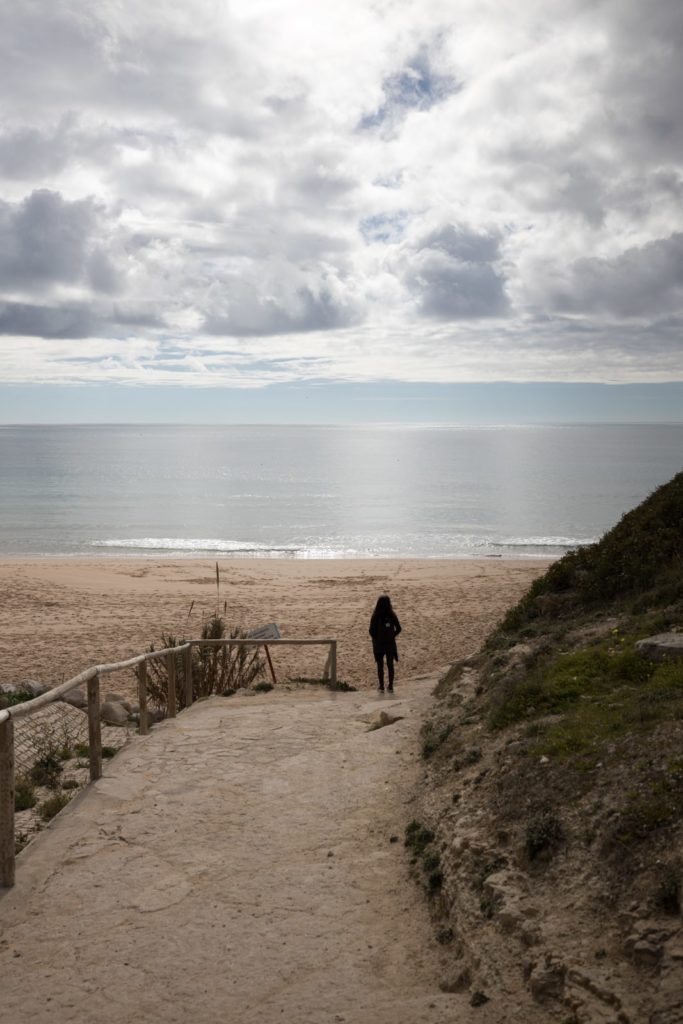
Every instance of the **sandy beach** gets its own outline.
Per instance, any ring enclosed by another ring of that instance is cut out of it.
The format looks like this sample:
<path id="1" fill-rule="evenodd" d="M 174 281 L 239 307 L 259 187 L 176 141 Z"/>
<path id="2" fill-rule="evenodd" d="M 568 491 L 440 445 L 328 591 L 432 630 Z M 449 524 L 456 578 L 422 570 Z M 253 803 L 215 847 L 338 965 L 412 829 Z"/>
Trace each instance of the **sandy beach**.
<path id="1" fill-rule="evenodd" d="M 284 637 L 338 637 L 338 677 L 358 687 L 373 687 L 374 669 L 367 629 L 377 595 L 389 592 L 404 629 L 399 641 L 400 662 L 397 678 L 430 671 L 475 651 L 493 625 L 549 563 L 535 560 L 319 560 L 221 559 L 219 607 L 230 627 L 250 628 L 276 621 Z M 55 685 L 93 664 L 119 660 L 141 652 L 167 632 L 182 637 L 198 637 L 203 623 L 217 608 L 215 559 L 0 559 L 0 683 L 30 678 Z M 322 649 L 277 650 L 274 660 L 279 680 L 293 675 L 320 676 L 325 655 Z M 132 674 L 112 676 L 110 690 L 132 692 Z"/>

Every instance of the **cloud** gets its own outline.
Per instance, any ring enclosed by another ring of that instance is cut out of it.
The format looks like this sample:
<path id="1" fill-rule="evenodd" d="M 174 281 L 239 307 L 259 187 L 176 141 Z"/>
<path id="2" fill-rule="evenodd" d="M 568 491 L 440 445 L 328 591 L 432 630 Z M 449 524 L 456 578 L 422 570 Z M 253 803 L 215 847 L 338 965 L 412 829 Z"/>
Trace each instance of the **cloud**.
<path id="1" fill-rule="evenodd" d="M 362 315 L 360 305 L 345 290 L 343 282 L 331 272 L 323 269 L 311 270 L 272 266 L 253 267 L 253 280 L 249 280 L 246 274 L 235 276 L 213 286 L 209 300 L 210 310 L 205 317 L 204 328 L 208 333 L 241 337 L 260 336 L 331 330 L 347 326 L 359 321 Z"/>
<path id="2" fill-rule="evenodd" d="M 507 310 L 507 300 L 504 288 L 504 278 L 497 266 L 500 260 L 499 243 L 494 236 L 451 225 L 446 225 L 424 237 L 407 258 L 403 278 L 410 291 L 417 300 L 419 312 L 424 316 L 447 320 L 502 316 Z"/>
<path id="3" fill-rule="evenodd" d="M 88 283 L 97 291 L 114 291 L 117 285 L 117 276 L 113 266 L 98 244 L 98 230 L 101 224 L 103 210 L 90 198 L 69 202 L 55 191 L 37 190 L 17 205 L 0 202 L 0 280 L 4 287 L 31 288 L 36 286 L 47 287 L 56 283 Z"/>
<path id="4" fill-rule="evenodd" d="M 390 126 L 405 117 L 412 110 L 427 111 L 459 90 L 461 86 L 452 75 L 441 73 L 434 67 L 434 55 L 427 46 L 422 46 L 398 69 L 389 74 L 382 82 L 383 101 L 374 111 L 365 114 L 359 122 L 359 130 L 371 130 Z"/>
<path id="5" fill-rule="evenodd" d="M 561 313 L 604 314 L 619 319 L 661 317 L 683 309 L 683 233 L 679 232 L 666 239 L 660 239 L 639 247 L 630 248 L 612 259 L 586 258 L 575 261 L 569 269 L 567 280 L 551 292 L 551 304 Z"/>
<path id="6" fill-rule="evenodd" d="M 27 0 L 7 7 L 0 44 L 0 90 L 7 101 L 0 122 L 0 374 L 7 379 L 142 379 L 146 382 L 249 382 L 296 378 L 395 379 L 636 379 L 654 372 L 683 378 L 681 256 L 683 232 L 683 11 L 678 0 L 565 0 L 523 0 L 512 6 L 489 0 L 356 0 L 344 5 L 238 0 L 229 6 L 213 0 L 53 4 Z"/>

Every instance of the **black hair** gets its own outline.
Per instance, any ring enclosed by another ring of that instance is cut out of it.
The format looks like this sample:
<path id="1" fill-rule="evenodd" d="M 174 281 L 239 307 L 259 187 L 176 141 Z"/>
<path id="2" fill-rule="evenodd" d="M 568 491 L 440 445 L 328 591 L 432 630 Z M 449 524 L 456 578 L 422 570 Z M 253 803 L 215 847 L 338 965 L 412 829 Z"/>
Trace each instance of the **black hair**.
<path id="1" fill-rule="evenodd" d="M 378 598 L 373 615 L 385 615 L 390 613 L 393 611 L 390 598 L 388 595 L 382 595 Z"/>

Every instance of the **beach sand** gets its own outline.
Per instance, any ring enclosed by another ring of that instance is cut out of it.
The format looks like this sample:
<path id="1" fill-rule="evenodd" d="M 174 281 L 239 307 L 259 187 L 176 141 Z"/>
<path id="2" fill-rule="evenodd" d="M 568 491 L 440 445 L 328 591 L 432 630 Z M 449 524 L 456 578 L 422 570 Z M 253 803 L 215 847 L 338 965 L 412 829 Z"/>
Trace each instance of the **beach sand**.
<path id="1" fill-rule="evenodd" d="M 367 625 L 377 597 L 388 592 L 402 623 L 397 679 L 431 671 L 476 651 L 492 627 L 547 566 L 548 562 L 493 559 L 467 560 L 281 560 L 220 558 L 220 594 L 218 606 L 229 627 L 249 629 L 275 621 L 284 637 L 336 637 L 338 641 L 338 677 L 356 687 L 375 687 L 375 673 Z M 52 559 L 0 559 L 0 682 L 32 679 L 56 685 L 91 665 L 120 660 L 143 652 L 152 641 L 159 648 L 162 632 L 189 639 L 200 635 L 202 622 L 217 610 L 215 559 Z M 279 682 L 289 675 L 320 676 L 326 656 L 324 648 L 280 648 L 272 652 Z M 131 671 L 108 677 L 104 690 L 131 694 L 135 683 Z"/>

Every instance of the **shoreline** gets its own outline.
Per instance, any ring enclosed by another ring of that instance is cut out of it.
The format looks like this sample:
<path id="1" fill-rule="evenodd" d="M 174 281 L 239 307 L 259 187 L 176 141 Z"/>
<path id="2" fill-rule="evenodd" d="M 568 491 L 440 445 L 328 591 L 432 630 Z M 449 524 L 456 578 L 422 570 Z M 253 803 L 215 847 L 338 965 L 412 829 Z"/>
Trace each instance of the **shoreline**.
<path id="1" fill-rule="evenodd" d="M 366 628 L 378 595 L 388 591 L 403 625 L 397 678 L 431 672 L 477 650 L 494 625 L 553 560 L 518 558 L 379 558 L 332 559 L 237 557 L 177 558 L 160 556 L 0 557 L 0 683 L 32 679 L 54 685 L 93 665 L 130 657 L 160 643 L 162 632 L 179 638 L 200 636 L 201 626 L 218 608 L 230 628 L 251 629 L 276 621 L 284 637 L 337 636 L 339 678 L 362 689 L 375 686 L 375 669 Z M 321 675 L 320 651 L 282 649 L 275 659 L 278 680 L 295 675 Z M 134 686 L 132 675 L 111 677 L 105 689 L 132 694 Z M 220 570 L 220 593 L 216 589 L 216 561 Z"/>

